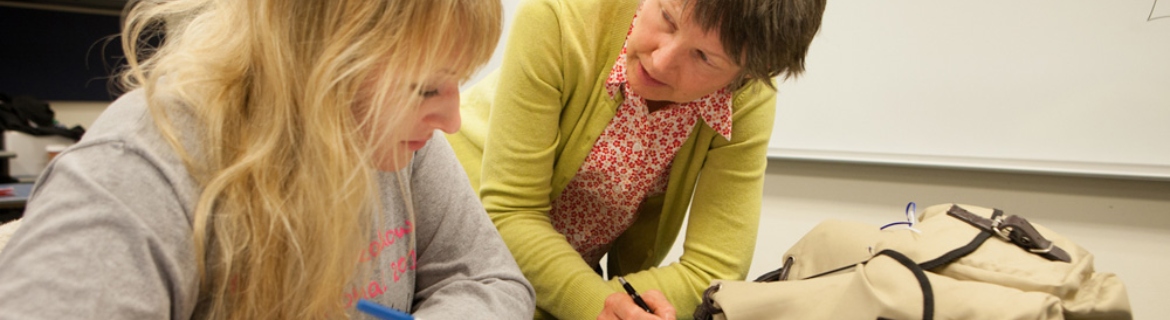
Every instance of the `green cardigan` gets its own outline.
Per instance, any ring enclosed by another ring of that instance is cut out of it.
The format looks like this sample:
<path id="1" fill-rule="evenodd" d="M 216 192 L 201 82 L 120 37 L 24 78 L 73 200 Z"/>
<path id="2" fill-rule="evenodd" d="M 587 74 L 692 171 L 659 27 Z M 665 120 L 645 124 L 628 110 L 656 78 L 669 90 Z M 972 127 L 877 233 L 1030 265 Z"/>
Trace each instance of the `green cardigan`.
<path id="1" fill-rule="evenodd" d="M 538 315 L 575 319 L 593 319 L 601 312 L 606 296 L 622 290 L 616 280 L 606 281 L 599 277 L 550 223 L 551 201 L 557 199 L 583 163 L 597 139 L 611 121 L 620 102 L 607 95 L 604 83 L 622 47 L 639 0 L 528 0 L 519 6 L 506 47 L 502 67 L 465 93 L 462 103 L 463 128 L 448 137 L 490 216 L 524 273 L 536 289 Z M 637 221 L 614 243 L 608 257 L 608 275 L 623 275 L 639 290 L 657 289 L 665 293 L 682 318 L 689 318 L 712 279 L 744 279 L 750 266 L 756 240 L 766 162 L 766 150 L 774 117 L 775 91 L 757 82 L 734 93 L 732 141 L 726 140 L 701 120 L 673 159 L 666 194 L 645 199 Z M 691 215 L 681 259 L 665 267 L 657 268 L 669 252 L 689 211 Z"/>

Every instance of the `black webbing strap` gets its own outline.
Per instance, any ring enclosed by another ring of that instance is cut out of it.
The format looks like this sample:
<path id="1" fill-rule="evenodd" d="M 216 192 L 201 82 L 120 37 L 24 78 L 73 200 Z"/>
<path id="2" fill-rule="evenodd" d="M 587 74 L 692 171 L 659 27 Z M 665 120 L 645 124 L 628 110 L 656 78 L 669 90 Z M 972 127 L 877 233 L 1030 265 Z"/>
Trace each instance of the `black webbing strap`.
<path id="1" fill-rule="evenodd" d="M 957 259 L 965 256 L 971 253 L 977 249 L 988 239 L 994 235 L 988 230 L 979 229 L 982 231 L 977 235 L 966 245 L 955 249 L 935 259 L 919 264 L 924 270 L 932 270 L 950 263 Z M 1000 217 L 1004 214 L 1001 210 L 995 209 L 990 219 L 995 219 Z M 954 205 L 951 210 L 962 209 Z"/>
<path id="2" fill-rule="evenodd" d="M 923 320 L 933 320 L 934 304 L 933 290 L 923 268 L 922 268 L 912 260 L 899 252 L 887 249 L 880 252 L 876 255 L 885 255 L 892 258 L 904 266 L 912 272 L 919 283 L 923 296 L 923 303 L 924 307 L 923 314 Z"/>

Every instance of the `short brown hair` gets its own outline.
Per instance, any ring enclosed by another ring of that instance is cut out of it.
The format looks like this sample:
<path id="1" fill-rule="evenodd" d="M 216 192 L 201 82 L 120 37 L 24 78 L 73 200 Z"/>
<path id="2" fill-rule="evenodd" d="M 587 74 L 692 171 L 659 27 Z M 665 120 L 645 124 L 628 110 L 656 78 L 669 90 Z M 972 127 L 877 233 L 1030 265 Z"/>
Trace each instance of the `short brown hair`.
<path id="1" fill-rule="evenodd" d="M 692 5 L 692 19 L 706 31 L 717 30 L 726 52 L 744 70 L 730 85 L 733 90 L 754 81 L 762 81 L 770 87 L 774 88 L 770 79 L 783 74 L 785 78 L 797 76 L 804 71 L 804 60 L 814 35 L 818 32 L 827 0 L 684 0 L 684 6 Z"/>

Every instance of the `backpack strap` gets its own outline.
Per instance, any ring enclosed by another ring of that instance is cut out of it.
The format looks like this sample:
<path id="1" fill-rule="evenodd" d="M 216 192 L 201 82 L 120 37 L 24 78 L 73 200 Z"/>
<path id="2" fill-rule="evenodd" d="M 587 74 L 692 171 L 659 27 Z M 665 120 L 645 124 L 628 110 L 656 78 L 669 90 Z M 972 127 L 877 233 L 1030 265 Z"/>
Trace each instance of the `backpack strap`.
<path id="1" fill-rule="evenodd" d="M 988 239 L 994 234 L 990 230 L 980 228 L 981 232 L 974 237 L 967 245 L 955 249 L 947 253 L 932 260 L 921 263 L 920 266 L 926 270 L 932 270 L 950 263 L 957 259 L 967 255 L 976 250 Z M 1002 216 L 1003 212 L 998 209 L 994 209 L 991 219 L 996 219 Z M 952 206 L 951 211 L 960 210 L 969 214 L 975 215 L 957 206 Z"/>
<path id="2" fill-rule="evenodd" d="M 932 287 L 923 268 L 906 256 L 896 251 L 887 249 L 880 252 L 874 256 L 885 255 L 891 257 L 911 271 L 914 275 L 918 282 L 923 295 L 923 320 L 933 320 L 934 310 L 934 297 Z"/>
<path id="3" fill-rule="evenodd" d="M 887 249 L 875 254 L 874 257 L 885 255 L 891 258 L 909 270 L 914 276 L 923 295 L 923 320 L 934 320 L 935 301 L 933 289 L 925 270 L 908 257 L 896 251 Z M 725 311 L 718 307 L 713 295 L 721 289 L 722 283 L 718 283 L 707 288 L 703 293 L 701 297 L 701 303 L 697 306 L 693 316 L 695 320 L 707 320 L 714 319 L 715 315 L 723 314 Z M 763 281 L 758 279 L 756 282 L 768 282 L 777 281 L 778 276 L 774 275 L 762 277 Z M 866 264 L 873 260 L 871 258 L 859 264 Z M 783 272 L 785 268 L 778 269 L 772 273 Z M 815 276 L 808 279 L 817 277 Z M 855 265 L 849 267 L 855 267 Z"/>
<path id="4" fill-rule="evenodd" d="M 697 306 L 695 311 L 693 314 L 693 318 L 697 320 L 712 320 L 716 314 L 723 314 L 723 310 L 715 305 L 715 301 L 712 295 L 719 290 L 721 286 L 719 283 L 711 286 L 704 291 L 701 298 L 701 303 Z"/>
<path id="5" fill-rule="evenodd" d="M 1053 261 L 1072 262 L 1069 254 L 1045 238 L 1023 217 L 1012 215 L 1004 218 L 1001 210 L 996 209 L 991 219 L 987 219 L 956 206 L 952 206 L 946 213 L 981 230 L 985 233 L 991 233 L 1006 241 L 1011 242 L 1028 251 Z"/>

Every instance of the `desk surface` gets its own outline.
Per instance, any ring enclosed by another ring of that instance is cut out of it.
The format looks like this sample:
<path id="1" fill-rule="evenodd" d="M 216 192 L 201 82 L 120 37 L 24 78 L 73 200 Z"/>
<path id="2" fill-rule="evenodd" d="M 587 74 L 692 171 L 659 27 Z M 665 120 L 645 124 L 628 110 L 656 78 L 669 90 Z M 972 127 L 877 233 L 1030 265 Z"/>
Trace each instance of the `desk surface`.
<path id="1" fill-rule="evenodd" d="M 33 183 L 6 183 L 4 184 L 0 184 L 0 188 L 14 187 L 14 195 L 9 196 L 0 196 L 0 209 L 19 208 L 24 207 L 27 201 L 33 185 Z"/>

